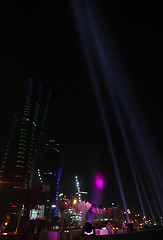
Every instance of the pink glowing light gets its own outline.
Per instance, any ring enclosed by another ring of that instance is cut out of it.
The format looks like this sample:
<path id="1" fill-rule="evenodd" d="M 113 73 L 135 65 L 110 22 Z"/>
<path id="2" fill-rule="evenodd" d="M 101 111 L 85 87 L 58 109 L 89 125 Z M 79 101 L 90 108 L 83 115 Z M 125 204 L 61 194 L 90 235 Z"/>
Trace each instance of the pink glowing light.
<path id="1" fill-rule="evenodd" d="M 104 186 L 104 178 L 102 174 L 101 173 L 97 173 L 95 176 L 95 184 L 97 188 L 97 189 L 102 190 Z"/>

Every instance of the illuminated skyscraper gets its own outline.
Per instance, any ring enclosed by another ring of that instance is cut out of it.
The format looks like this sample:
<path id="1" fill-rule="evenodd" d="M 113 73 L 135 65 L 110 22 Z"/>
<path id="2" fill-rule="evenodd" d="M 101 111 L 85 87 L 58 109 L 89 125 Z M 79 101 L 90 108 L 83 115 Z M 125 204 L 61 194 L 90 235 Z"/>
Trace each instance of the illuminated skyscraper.
<path id="1" fill-rule="evenodd" d="M 2 160 L 0 166 L 0 178 L 3 183 L 3 181 L 14 182 L 15 184 L 14 188 L 22 188 L 27 186 L 31 184 L 32 178 L 32 174 L 36 159 L 40 149 L 41 140 L 44 132 L 44 128 L 48 109 L 52 91 L 45 88 L 41 82 L 35 79 L 30 78 L 27 83 L 26 93 L 19 110 L 18 115 L 14 115 L 14 119 L 12 125 L 10 134 L 6 145 L 3 153 Z"/>
<path id="2" fill-rule="evenodd" d="M 52 91 L 46 88 L 43 83 L 38 80 L 39 79 L 31 78 L 27 80 L 25 88 L 25 92 L 23 92 L 21 102 L 18 110 L 14 116 L 10 132 L 1 154 L 0 163 L 0 181 L 1 185 L 6 187 L 10 186 L 11 191 L 14 189 L 22 189 L 32 185 L 32 181 L 34 169 L 40 150 L 41 141 L 44 133 L 44 129 L 46 121 L 49 106 L 52 95 Z"/>
<path id="3" fill-rule="evenodd" d="M 61 150 L 61 144 L 59 144 L 56 140 L 52 139 L 50 139 L 43 144 L 41 153 L 40 160 L 38 175 L 41 184 L 43 189 L 46 193 L 46 195 L 47 199 L 52 201 L 53 205 L 56 205 L 56 201 L 57 202 L 60 189 L 59 188 L 61 174 L 62 170 L 59 166 L 59 157 Z M 58 214 L 58 211 L 56 207 L 52 210 L 53 214 L 49 216 L 56 215 Z M 49 209 L 45 212 L 49 212 L 50 208 Z"/>

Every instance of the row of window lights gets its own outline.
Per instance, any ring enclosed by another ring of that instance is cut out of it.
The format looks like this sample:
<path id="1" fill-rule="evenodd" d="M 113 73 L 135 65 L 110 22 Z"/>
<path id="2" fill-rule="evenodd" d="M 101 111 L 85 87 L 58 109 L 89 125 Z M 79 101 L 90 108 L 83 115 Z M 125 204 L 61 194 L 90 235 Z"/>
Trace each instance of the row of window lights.
<path id="1" fill-rule="evenodd" d="M 24 159 L 26 157 L 19 155 L 17 157 L 21 159 Z"/>
<path id="2" fill-rule="evenodd" d="M 29 105 L 31 101 L 30 98 L 27 98 L 25 102 L 27 105 L 29 102 Z"/>
<path id="3" fill-rule="evenodd" d="M 23 131 L 27 131 L 27 129 L 23 127 L 19 130 Z"/>
<path id="4" fill-rule="evenodd" d="M 17 167 L 24 168 L 24 166 L 18 165 L 15 166 Z"/>
<path id="5" fill-rule="evenodd" d="M 31 157 L 33 154 L 33 150 L 30 149 L 29 154 Z M 18 150 L 18 154 L 26 155 L 25 154 L 25 152 L 19 151 Z M 24 156 L 19 155 L 18 157 L 21 158 L 25 159 L 24 158 Z M 24 150 L 25 150 L 25 149 L 24 148 Z"/>
<path id="6" fill-rule="evenodd" d="M 57 175 L 55 173 L 49 172 L 45 172 L 44 175 Z"/>
<path id="7" fill-rule="evenodd" d="M 38 171 L 38 175 L 41 182 L 42 184 L 42 180 L 39 168 Z"/>
<path id="8" fill-rule="evenodd" d="M 34 122 L 37 122 L 38 120 L 38 116 L 35 116 L 34 118 Z"/>
<path id="9" fill-rule="evenodd" d="M 38 107 L 36 110 L 35 108 L 35 112 L 38 116 L 39 111 Z"/>
<path id="10" fill-rule="evenodd" d="M 23 143 L 19 143 L 19 146 L 21 146 L 25 147 L 26 145 Z"/>
<path id="11" fill-rule="evenodd" d="M 26 144 L 27 141 L 23 139 L 20 139 L 20 142 L 25 142 Z"/>
<path id="12" fill-rule="evenodd" d="M 30 108 L 30 102 L 29 105 L 27 100 L 25 103 L 25 109 L 28 108 Z"/>
<path id="13" fill-rule="evenodd" d="M 12 188 L 17 189 L 21 189 L 23 188 L 19 186 L 15 186 Z"/>
<path id="14" fill-rule="evenodd" d="M 20 150 L 24 150 L 26 149 L 20 146 L 17 148 Z"/>
<path id="15" fill-rule="evenodd" d="M 23 152 L 18 151 L 18 154 L 22 154 L 25 155 L 25 153 Z"/>
<path id="16" fill-rule="evenodd" d="M 24 156 L 21 156 L 26 154 L 25 153 L 25 152 L 20 151 L 20 149 L 18 147 L 19 152 L 17 153 L 22 154 L 22 155 L 18 155 L 18 158 L 20 158 L 24 159 Z M 25 149 L 24 148 L 24 150 L 25 150 Z"/>
<path id="17" fill-rule="evenodd" d="M 19 163 L 24 163 L 24 161 L 18 160 L 16 161 Z"/>
<path id="18" fill-rule="evenodd" d="M 16 175 L 13 177 L 22 178 L 24 177 L 20 175 Z"/>
<path id="19" fill-rule="evenodd" d="M 20 136 L 22 136 L 26 137 L 27 135 L 27 131 L 20 131 Z"/>
<path id="20" fill-rule="evenodd" d="M 24 116 L 27 112 L 28 115 L 30 111 L 30 108 L 26 107 L 25 106 L 24 112 Z"/>

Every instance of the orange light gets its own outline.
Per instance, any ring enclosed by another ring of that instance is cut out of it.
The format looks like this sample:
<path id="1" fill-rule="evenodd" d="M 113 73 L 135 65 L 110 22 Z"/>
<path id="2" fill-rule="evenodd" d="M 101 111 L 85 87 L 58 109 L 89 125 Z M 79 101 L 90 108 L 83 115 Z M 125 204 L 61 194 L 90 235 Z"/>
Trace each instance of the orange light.
<path id="1" fill-rule="evenodd" d="M 15 186 L 12 188 L 17 189 L 21 189 L 23 188 L 19 186 Z"/>
<path id="2" fill-rule="evenodd" d="M 77 202 L 77 199 L 74 199 L 73 202 L 74 206 Z"/>

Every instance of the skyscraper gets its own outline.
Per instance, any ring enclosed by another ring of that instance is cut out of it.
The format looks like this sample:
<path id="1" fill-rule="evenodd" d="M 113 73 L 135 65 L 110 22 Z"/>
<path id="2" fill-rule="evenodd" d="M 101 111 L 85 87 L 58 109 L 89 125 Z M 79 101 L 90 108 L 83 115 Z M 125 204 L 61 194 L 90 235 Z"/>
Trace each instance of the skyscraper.
<path id="1" fill-rule="evenodd" d="M 42 188 L 46 193 L 46 198 L 54 205 L 52 206 L 56 205 L 57 199 L 58 201 L 60 179 L 62 170 L 59 166 L 59 157 L 61 150 L 61 144 L 60 144 L 54 139 L 48 139 L 42 146 L 40 160 L 41 160 L 39 165 L 38 163 L 39 168 L 38 171 L 38 177 L 39 177 Z M 46 217 L 48 220 L 48 216 L 54 217 L 54 213 L 56 215 L 58 215 L 56 206 L 55 209 L 50 209 L 49 205 L 48 207 L 48 211 L 45 212 L 47 213 Z M 52 210 L 52 214 L 48 213 Z M 47 205 L 45 204 L 46 209 L 47 211 Z"/>
<path id="2" fill-rule="evenodd" d="M 0 165 L 0 182 L 2 186 L 10 187 L 12 193 L 12 189 L 22 189 L 31 186 L 32 182 L 34 168 L 39 154 L 41 143 L 42 138 L 44 133 L 44 129 L 46 121 L 47 115 L 48 110 L 52 95 L 52 91 L 47 88 L 42 82 L 35 78 L 31 78 L 26 81 L 25 88 L 25 92 L 23 92 L 21 101 L 18 109 L 14 116 L 10 132 L 8 137 L 1 152 Z"/>

